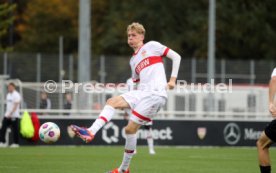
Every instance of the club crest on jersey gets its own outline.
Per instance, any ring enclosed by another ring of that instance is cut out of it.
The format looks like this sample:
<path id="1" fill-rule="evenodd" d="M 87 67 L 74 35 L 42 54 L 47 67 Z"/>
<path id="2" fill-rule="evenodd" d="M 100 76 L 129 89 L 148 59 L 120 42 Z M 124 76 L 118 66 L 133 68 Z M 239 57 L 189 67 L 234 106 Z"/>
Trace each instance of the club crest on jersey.
<path id="1" fill-rule="evenodd" d="M 203 140 L 205 137 L 207 133 L 207 131 L 206 127 L 201 127 L 197 128 L 197 134 L 199 138 L 199 139 Z"/>
<path id="2" fill-rule="evenodd" d="M 146 56 L 147 53 L 146 50 L 143 50 L 141 53 L 142 57 L 145 58 L 146 58 L 147 54 Z"/>

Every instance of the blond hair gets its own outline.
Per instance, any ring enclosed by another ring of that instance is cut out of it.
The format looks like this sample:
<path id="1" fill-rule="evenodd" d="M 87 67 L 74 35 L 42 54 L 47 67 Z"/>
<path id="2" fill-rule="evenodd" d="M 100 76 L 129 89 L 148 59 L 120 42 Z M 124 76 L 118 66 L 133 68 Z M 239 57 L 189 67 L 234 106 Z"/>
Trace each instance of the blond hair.
<path id="1" fill-rule="evenodd" d="M 133 30 L 137 32 L 139 34 L 145 35 L 145 31 L 146 33 L 144 26 L 141 24 L 137 22 L 133 22 L 132 24 L 128 25 L 127 29 L 127 33 L 131 30 Z"/>

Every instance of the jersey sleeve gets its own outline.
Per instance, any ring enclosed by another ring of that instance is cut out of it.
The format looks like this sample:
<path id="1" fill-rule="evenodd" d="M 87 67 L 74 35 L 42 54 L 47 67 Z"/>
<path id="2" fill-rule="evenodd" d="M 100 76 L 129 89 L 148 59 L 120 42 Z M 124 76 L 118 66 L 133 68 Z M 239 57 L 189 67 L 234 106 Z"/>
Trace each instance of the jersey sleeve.
<path id="1" fill-rule="evenodd" d="M 130 91 L 134 90 L 135 84 L 132 79 L 133 78 L 129 78 L 126 82 L 128 90 L 129 91 Z"/>
<path id="2" fill-rule="evenodd" d="M 14 94 L 14 101 L 15 103 L 19 103 L 21 101 L 21 97 L 19 93 L 15 93 L 17 94 Z"/>
<path id="3" fill-rule="evenodd" d="M 276 76 L 276 68 L 275 67 L 272 73 L 271 76 L 272 77 Z"/>
<path id="4" fill-rule="evenodd" d="M 169 50 L 169 48 L 165 46 L 158 42 L 154 41 L 150 41 L 149 43 L 152 48 L 152 50 L 154 53 L 155 54 L 159 56 L 165 57 L 167 54 Z"/>

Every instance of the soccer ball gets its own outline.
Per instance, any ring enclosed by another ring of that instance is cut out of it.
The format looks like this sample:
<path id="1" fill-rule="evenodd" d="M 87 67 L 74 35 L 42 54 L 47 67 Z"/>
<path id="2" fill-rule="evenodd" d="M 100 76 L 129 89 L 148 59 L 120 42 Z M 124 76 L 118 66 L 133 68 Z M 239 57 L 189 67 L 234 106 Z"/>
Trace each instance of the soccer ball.
<path id="1" fill-rule="evenodd" d="M 39 136 L 42 141 L 49 144 L 56 142 L 60 137 L 60 130 L 59 128 L 55 123 L 51 122 L 47 122 L 43 124 L 40 127 L 39 132 Z"/>

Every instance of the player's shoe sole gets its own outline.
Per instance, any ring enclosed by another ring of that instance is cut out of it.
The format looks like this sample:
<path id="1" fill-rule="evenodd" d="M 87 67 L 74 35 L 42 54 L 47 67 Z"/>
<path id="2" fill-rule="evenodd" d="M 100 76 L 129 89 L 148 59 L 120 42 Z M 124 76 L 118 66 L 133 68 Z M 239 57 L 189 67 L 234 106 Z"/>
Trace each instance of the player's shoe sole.
<path id="1" fill-rule="evenodd" d="M 118 168 L 117 168 L 113 170 L 106 173 L 119 173 Z M 129 169 L 123 172 L 124 173 L 130 173 Z"/>
<path id="2" fill-rule="evenodd" d="M 91 142 L 94 138 L 94 136 L 87 128 L 83 128 L 75 125 L 71 125 L 70 127 L 75 134 L 85 142 L 87 143 Z"/>

